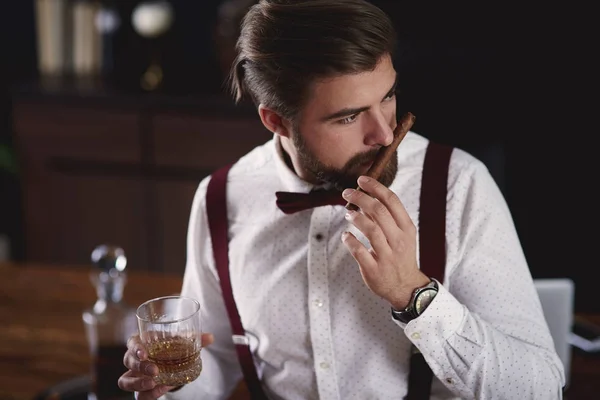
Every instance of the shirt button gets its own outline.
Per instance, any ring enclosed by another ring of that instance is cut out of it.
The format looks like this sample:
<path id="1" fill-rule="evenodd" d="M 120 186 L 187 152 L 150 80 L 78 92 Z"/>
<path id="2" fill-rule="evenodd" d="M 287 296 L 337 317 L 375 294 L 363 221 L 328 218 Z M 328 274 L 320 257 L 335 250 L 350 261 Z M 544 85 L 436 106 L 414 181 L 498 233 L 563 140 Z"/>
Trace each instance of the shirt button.
<path id="1" fill-rule="evenodd" d="M 323 369 L 327 369 L 329 368 L 329 364 L 326 362 L 322 362 L 321 361 L 320 366 Z"/>
<path id="2" fill-rule="evenodd" d="M 320 308 L 321 307 L 324 305 L 323 301 L 319 299 L 315 299 L 317 300 L 314 300 L 314 304 L 315 306 Z"/>
<path id="3" fill-rule="evenodd" d="M 453 380 L 450 378 L 446 378 L 446 382 L 449 384 L 453 384 Z"/>
<path id="4" fill-rule="evenodd" d="M 416 340 L 420 339 L 421 337 L 419 332 L 416 332 L 412 334 L 411 337 Z"/>
<path id="5" fill-rule="evenodd" d="M 323 239 L 323 235 L 320 233 L 319 233 L 315 235 L 315 239 L 318 241 L 321 241 Z"/>

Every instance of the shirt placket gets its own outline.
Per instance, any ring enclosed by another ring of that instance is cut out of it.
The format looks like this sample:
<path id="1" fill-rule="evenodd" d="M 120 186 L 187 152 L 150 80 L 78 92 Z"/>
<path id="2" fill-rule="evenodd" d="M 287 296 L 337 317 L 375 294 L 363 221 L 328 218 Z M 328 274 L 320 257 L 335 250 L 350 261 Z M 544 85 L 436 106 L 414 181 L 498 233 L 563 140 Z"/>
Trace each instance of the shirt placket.
<path id="1" fill-rule="evenodd" d="M 308 296 L 311 340 L 314 360 L 313 360 L 320 399 L 340 399 L 336 378 L 332 338 L 331 331 L 331 319 L 329 301 L 329 282 L 327 248 L 329 237 L 331 218 L 330 207 L 320 207 L 313 210 L 309 232 L 308 271 Z"/>

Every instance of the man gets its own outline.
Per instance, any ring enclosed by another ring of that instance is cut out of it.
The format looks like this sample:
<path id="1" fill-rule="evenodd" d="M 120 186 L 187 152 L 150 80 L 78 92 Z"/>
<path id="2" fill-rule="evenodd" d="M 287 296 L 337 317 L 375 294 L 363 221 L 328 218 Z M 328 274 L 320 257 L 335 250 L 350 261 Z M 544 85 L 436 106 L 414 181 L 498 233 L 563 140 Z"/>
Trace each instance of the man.
<path id="1" fill-rule="evenodd" d="M 433 398 L 492 399 L 560 399 L 565 374 L 554 347 L 507 205 L 483 163 L 455 148 L 449 163 L 446 211 L 446 263 L 444 279 L 438 282 L 420 271 L 417 249 L 419 202 L 423 164 L 428 141 L 413 131 L 407 135 L 378 182 L 364 177 L 380 147 L 390 145 L 397 122 L 395 90 L 397 76 L 392 63 L 396 34 L 384 12 L 362 0 L 259 1 L 244 18 L 231 84 L 237 101 L 245 94 L 253 98 L 264 126 L 275 134 L 272 140 L 237 161 L 227 177 L 229 264 L 233 293 L 264 391 L 273 399 L 402 399 L 408 391 L 409 362 L 412 345 L 420 350 L 435 376 L 431 390 Z M 123 389 L 138 392 L 139 399 L 153 399 L 165 394 L 168 399 L 226 399 L 242 377 L 214 258 L 206 210 L 207 178 L 200 184 L 192 206 L 187 244 L 188 256 L 182 294 L 198 299 L 202 305 L 204 335 L 203 372 L 196 381 L 179 388 L 156 386 L 151 377 L 157 371 L 137 338 L 131 338 L 124 362 L 130 370 L 118 381 Z M 305 193 L 322 188 L 346 189 L 342 197 L 361 209 L 351 213 L 341 205 L 326 205 L 287 214 L 277 207 L 275 193 L 284 191 Z M 437 294 L 418 316 L 405 319 L 399 315 L 412 302 L 415 289 L 434 285 Z M 358 183 L 364 192 L 352 190 Z"/>

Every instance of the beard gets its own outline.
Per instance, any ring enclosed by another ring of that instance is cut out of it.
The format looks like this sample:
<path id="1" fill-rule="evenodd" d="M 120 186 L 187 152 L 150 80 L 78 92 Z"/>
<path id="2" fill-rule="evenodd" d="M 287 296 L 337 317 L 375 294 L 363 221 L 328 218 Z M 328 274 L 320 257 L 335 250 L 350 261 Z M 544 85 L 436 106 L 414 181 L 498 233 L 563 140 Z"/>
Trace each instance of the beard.
<path id="1" fill-rule="evenodd" d="M 308 147 L 301 134 L 298 129 L 294 129 L 292 139 L 297 151 L 299 160 L 303 169 L 309 172 L 321 183 L 331 185 L 337 190 L 342 191 L 347 188 L 356 188 L 358 177 L 365 174 L 364 169 L 364 165 L 374 161 L 379 149 L 374 149 L 367 152 L 357 154 L 350 159 L 341 169 L 334 168 L 322 163 L 314 153 Z M 398 169 L 397 150 L 390 161 L 385 167 L 378 181 L 388 188 L 394 180 Z"/>

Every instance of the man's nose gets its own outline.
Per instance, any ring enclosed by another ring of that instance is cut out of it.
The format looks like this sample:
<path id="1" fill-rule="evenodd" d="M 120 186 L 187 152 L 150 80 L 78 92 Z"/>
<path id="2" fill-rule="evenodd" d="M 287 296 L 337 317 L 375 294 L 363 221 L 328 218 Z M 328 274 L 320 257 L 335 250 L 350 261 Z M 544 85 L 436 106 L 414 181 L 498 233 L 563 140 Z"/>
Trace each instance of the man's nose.
<path id="1" fill-rule="evenodd" d="M 377 115 L 373 115 L 369 129 L 369 133 L 365 136 L 365 144 L 371 146 L 379 145 L 380 146 L 387 146 L 391 144 L 393 140 L 393 127 L 390 127 L 390 122 L 384 115 L 381 114 Z"/>

